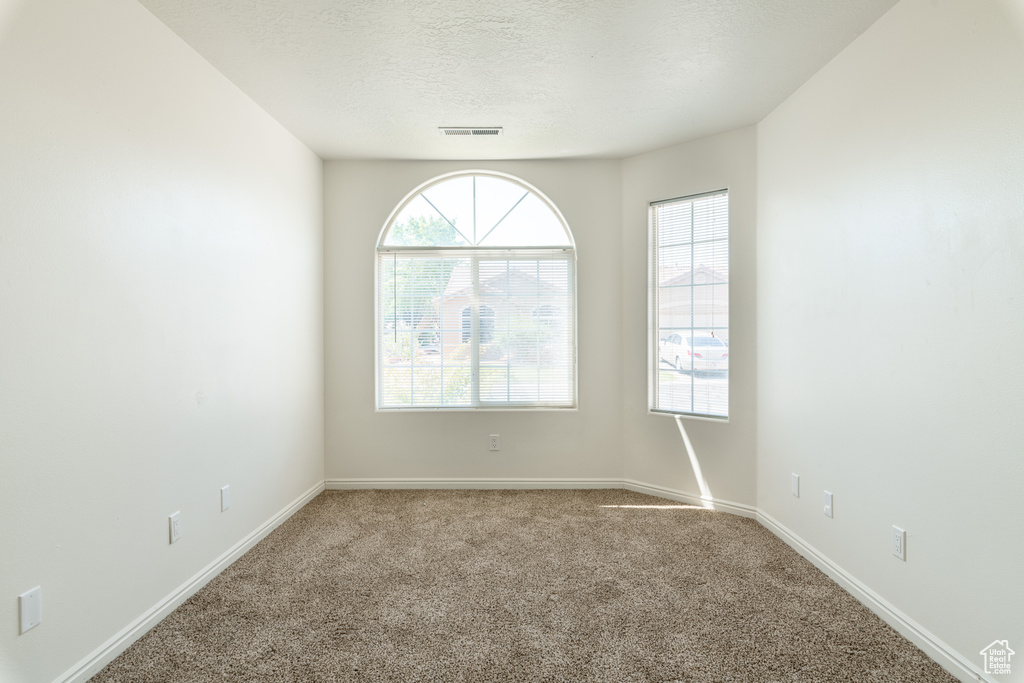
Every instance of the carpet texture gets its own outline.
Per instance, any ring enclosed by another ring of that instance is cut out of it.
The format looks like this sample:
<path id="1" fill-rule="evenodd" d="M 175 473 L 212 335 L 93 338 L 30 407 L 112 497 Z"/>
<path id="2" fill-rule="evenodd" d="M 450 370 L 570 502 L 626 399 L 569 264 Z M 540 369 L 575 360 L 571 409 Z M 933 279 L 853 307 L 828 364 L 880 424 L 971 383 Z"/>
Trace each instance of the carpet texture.
<path id="1" fill-rule="evenodd" d="M 288 681 L 495 681 L 707 682 L 716 681 L 956 681 L 813 566 L 754 521 L 622 490 L 550 491 L 350 491 L 322 493 L 92 678 L 94 682 Z"/>

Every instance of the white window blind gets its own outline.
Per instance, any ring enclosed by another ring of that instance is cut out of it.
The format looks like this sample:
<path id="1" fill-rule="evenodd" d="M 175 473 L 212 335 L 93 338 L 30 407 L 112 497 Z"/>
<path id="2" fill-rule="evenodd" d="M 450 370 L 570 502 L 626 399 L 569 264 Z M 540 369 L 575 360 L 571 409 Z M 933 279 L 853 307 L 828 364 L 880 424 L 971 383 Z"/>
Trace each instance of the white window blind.
<path id="1" fill-rule="evenodd" d="M 651 337 L 649 394 L 651 411 L 727 420 L 729 412 L 729 251 L 728 192 L 724 191 L 652 203 L 650 207 L 650 297 Z"/>
<path id="2" fill-rule="evenodd" d="M 425 189 L 397 211 L 377 250 L 377 403 L 379 409 L 439 408 L 570 408 L 576 406 L 575 271 L 575 255 L 565 226 L 551 209 L 528 189 L 504 179 L 487 176 L 459 176 Z M 531 240 L 543 246 L 523 245 Z"/>

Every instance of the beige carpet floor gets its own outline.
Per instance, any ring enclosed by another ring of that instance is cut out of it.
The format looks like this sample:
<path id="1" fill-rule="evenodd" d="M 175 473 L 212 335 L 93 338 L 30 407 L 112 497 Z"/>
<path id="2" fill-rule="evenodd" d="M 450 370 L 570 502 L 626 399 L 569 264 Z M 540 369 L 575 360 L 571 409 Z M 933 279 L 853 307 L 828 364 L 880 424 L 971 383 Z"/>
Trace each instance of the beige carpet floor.
<path id="1" fill-rule="evenodd" d="M 582 491 L 360 491 L 323 493 L 211 582 L 93 678 L 93 682 L 306 681 L 531 681 L 671 682 L 752 681 L 955 681 L 951 676 L 755 521 L 621 490 Z"/>

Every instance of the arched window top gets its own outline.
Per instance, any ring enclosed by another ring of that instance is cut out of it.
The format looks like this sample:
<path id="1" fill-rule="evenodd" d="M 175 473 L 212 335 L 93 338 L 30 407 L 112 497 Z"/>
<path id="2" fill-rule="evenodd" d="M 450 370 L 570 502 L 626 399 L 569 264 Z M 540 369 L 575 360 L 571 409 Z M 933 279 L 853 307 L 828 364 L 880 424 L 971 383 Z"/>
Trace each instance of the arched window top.
<path id="1" fill-rule="evenodd" d="M 429 247 L 464 248 L 573 247 L 571 233 L 563 218 L 551 202 L 538 191 L 517 178 L 492 172 L 475 171 L 453 174 L 437 178 L 416 189 L 396 209 L 382 234 L 379 244 L 381 248 Z"/>

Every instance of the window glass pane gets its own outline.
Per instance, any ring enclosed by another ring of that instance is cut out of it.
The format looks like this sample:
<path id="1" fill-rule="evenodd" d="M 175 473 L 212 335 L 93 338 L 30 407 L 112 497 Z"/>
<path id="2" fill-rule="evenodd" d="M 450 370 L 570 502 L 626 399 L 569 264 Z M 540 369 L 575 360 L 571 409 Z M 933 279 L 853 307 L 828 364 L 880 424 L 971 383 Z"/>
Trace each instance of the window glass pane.
<path id="1" fill-rule="evenodd" d="M 657 267 L 659 285 L 665 286 L 680 285 L 686 285 L 691 283 L 692 261 L 692 244 L 677 244 L 659 249 L 657 254 L 658 262 Z"/>
<path id="2" fill-rule="evenodd" d="M 660 323 L 663 328 L 678 329 L 691 326 L 691 322 L 693 318 L 692 295 L 692 287 L 682 286 L 663 287 L 659 289 L 659 303 Z"/>
<path id="3" fill-rule="evenodd" d="M 478 309 L 479 313 L 478 330 L 480 344 L 486 344 L 492 342 L 494 338 L 495 316 L 494 309 L 489 306 L 481 305 Z"/>
<path id="4" fill-rule="evenodd" d="M 693 247 L 693 257 L 692 280 L 693 284 L 709 284 L 728 281 L 728 241 L 721 239 L 716 239 L 711 241 L 696 243 Z"/>
<path id="5" fill-rule="evenodd" d="M 692 241 L 692 222 L 693 214 L 691 202 L 679 202 L 681 203 L 665 204 L 659 205 L 656 210 L 658 215 L 658 247 L 666 247 L 682 244 L 689 245 Z"/>
<path id="6" fill-rule="evenodd" d="M 463 176 L 450 179 L 433 186 L 422 192 L 421 196 L 431 205 L 460 232 L 469 243 L 475 244 L 474 229 L 473 198 L 473 177 Z"/>
<path id="7" fill-rule="evenodd" d="M 442 403 L 442 378 L 441 367 L 424 367 L 420 366 L 414 368 L 413 395 L 413 402 L 422 405 L 437 405 Z"/>
<path id="8" fill-rule="evenodd" d="M 445 246 L 468 245 L 468 243 L 458 231 L 449 223 L 421 196 L 417 196 L 401 211 L 394 221 L 386 236 L 385 246 Z"/>
<path id="9" fill-rule="evenodd" d="M 695 296 L 695 304 L 698 308 L 698 313 L 695 317 L 694 326 L 699 327 L 705 327 L 713 329 L 716 337 L 727 339 L 729 326 L 729 284 L 717 284 L 709 287 L 699 288 L 699 296 Z M 706 293 L 710 289 L 710 294 Z"/>
<path id="10" fill-rule="evenodd" d="M 567 366 L 560 362 L 543 363 L 538 371 L 538 400 L 544 402 L 559 403 L 571 401 L 571 375 Z"/>
<path id="11" fill-rule="evenodd" d="M 471 391 L 472 369 L 468 363 L 443 367 L 444 385 L 444 404 L 448 406 L 471 406 Z"/>
<path id="12" fill-rule="evenodd" d="M 560 220 L 545 202 L 535 195 L 529 193 L 480 243 L 487 246 L 506 246 L 510 247 L 529 246 L 569 246 L 569 240 Z"/>
<path id="13" fill-rule="evenodd" d="M 387 364 L 381 369 L 381 383 L 382 387 L 381 398 L 381 406 L 386 407 L 393 407 L 411 405 L 412 389 L 411 379 L 412 375 L 410 366 Z"/>
<path id="14" fill-rule="evenodd" d="M 509 370 L 506 364 L 499 361 L 482 361 L 480 369 L 480 399 L 484 402 L 509 402 L 508 383 Z"/>
<path id="15" fill-rule="evenodd" d="M 479 238 L 483 239 L 484 235 L 497 225 L 529 192 L 521 186 L 505 179 L 486 176 L 476 176 L 477 222 Z"/>
<path id="16" fill-rule="evenodd" d="M 688 329 L 693 327 L 714 328 L 721 327 L 727 329 L 728 323 L 728 284 L 706 285 L 663 287 L 658 291 L 660 324 L 663 328 L 678 329 Z"/>

